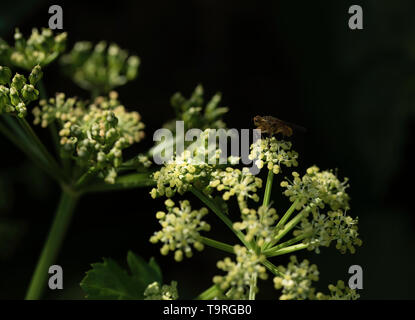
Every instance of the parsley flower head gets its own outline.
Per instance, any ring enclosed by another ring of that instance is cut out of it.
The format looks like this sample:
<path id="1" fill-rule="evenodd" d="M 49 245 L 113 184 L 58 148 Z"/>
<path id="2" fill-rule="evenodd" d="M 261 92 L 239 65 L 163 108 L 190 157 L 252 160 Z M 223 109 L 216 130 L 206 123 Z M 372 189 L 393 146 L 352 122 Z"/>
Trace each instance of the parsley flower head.
<path id="1" fill-rule="evenodd" d="M 291 149 L 293 143 L 282 140 L 277 140 L 275 136 L 269 138 L 263 138 L 258 140 L 251 145 L 251 152 L 248 159 L 255 161 L 255 165 L 260 169 L 261 169 L 265 166 L 275 174 L 279 173 L 282 165 L 289 167 L 298 165 L 297 159 L 298 157 L 298 153 Z"/>
<path id="2" fill-rule="evenodd" d="M 40 106 L 33 110 L 35 124 L 40 124 L 45 127 L 55 121 L 59 124 L 60 129 L 59 133 L 61 146 L 68 157 L 74 156 L 79 166 L 87 170 L 93 168 L 109 183 L 114 183 L 117 175 L 116 168 L 122 164 L 122 150 L 141 140 L 144 136 L 144 125 L 141 121 L 140 115 L 136 112 L 129 112 L 119 103 L 117 92 L 111 92 L 108 98 L 102 97 L 97 97 L 92 104 L 87 106 L 73 98 L 66 99 L 64 93 L 57 94 L 55 98 L 40 101 Z"/>
<path id="3" fill-rule="evenodd" d="M 96 91 L 100 93 L 107 93 L 117 87 L 123 85 L 129 81 L 133 80 L 137 77 L 140 60 L 137 56 L 129 56 L 128 51 L 121 49 L 117 44 L 110 44 L 108 47 L 106 42 L 102 41 L 94 46 L 89 42 L 77 42 L 69 53 L 63 56 L 61 60 L 67 72 L 72 78 L 75 83 L 85 90 Z"/>
<path id="4" fill-rule="evenodd" d="M 175 251 L 175 261 L 181 261 L 184 255 L 189 258 L 193 255 L 192 247 L 199 251 L 203 250 L 204 246 L 200 241 L 200 231 L 210 231 L 210 225 L 201 219 L 208 213 L 208 210 L 204 207 L 199 210 L 192 210 L 189 201 L 181 201 L 179 207 L 175 207 L 175 203 L 170 199 L 165 201 L 167 212 L 160 211 L 155 215 L 163 229 L 156 232 L 149 240 L 153 243 L 162 242 L 163 244 L 161 251 L 162 255 L 167 255 L 171 251 Z"/>
<path id="5" fill-rule="evenodd" d="M 298 207 L 309 206 L 316 208 L 318 207 L 323 208 L 327 205 L 333 210 L 344 209 L 349 209 L 349 197 L 346 191 L 348 187 L 348 179 L 346 178 L 342 181 L 331 171 L 326 170 L 321 172 L 317 166 L 308 167 L 306 174 L 301 178 L 297 172 L 293 172 L 293 181 L 284 181 L 280 183 L 282 187 L 286 188 L 284 194 L 289 198 L 291 202 L 298 200 Z"/>
<path id="6" fill-rule="evenodd" d="M 312 287 L 312 282 L 318 281 L 319 276 L 319 272 L 316 265 L 312 264 L 310 265 L 309 261 L 305 259 L 300 264 L 295 256 L 291 256 L 290 261 L 287 267 L 281 266 L 280 265 L 279 270 L 283 275 L 274 278 L 274 285 L 277 290 L 282 289 L 282 295 L 280 296 L 280 300 L 302 300 L 314 298 L 314 290 Z"/>
<path id="7" fill-rule="evenodd" d="M 211 181 L 209 186 L 219 191 L 224 191 L 222 198 L 226 201 L 229 200 L 231 196 L 236 196 L 241 209 L 247 208 L 247 198 L 251 199 L 258 203 L 259 197 L 257 194 L 258 189 L 262 188 L 262 180 L 251 173 L 248 168 L 244 168 L 241 170 L 230 167 L 228 167 L 224 170 L 219 169 L 211 172 Z"/>
<path id="8" fill-rule="evenodd" d="M 200 138 L 192 148 L 187 148 L 179 155 L 174 156 L 158 171 L 154 173 L 153 177 L 157 182 L 157 187 L 152 189 L 150 193 L 153 198 L 161 196 L 171 197 L 174 196 L 177 192 L 182 195 L 195 183 L 200 186 L 208 184 L 211 172 L 213 171 L 220 156 L 220 149 L 218 149 L 213 152 L 206 146 L 210 130 L 211 129 L 207 129 L 200 134 Z"/>
<path id="9" fill-rule="evenodd" d="M 294 236 L 307 235 L 303 241 L 303 243 L 309 244 L 308 250 L 314 250 L 319 253 L 319 247 L 322 246 L 328 247 L 332 242 L 336 242 L 336 248 L 343 254 L 349 250 L 352 255 L 356 251 L 355 246 L 362 246 L 362 240 L 358 236 L 358 218 L 354 219 L 341 210 L 337 210 L 335 211 L 330 211 L 326 214 L 322 214 L 318 212 L 313 212 L 311 220 L 306 218 L 303 219 L 301 223 L 300 229 L 294 231 Z"/>
<path id="10" fill-rule="evenodd" d="M 242 210 L 242 221 L 234 223 L 234 228 L 241 231 L 246 230 L 246 235 L 245 237 L 246 241 L 252 241 L 257 236 L 257 245 L 262 246 L 265 242 L 269 242 L 272 240 L 272 236 L 275 235 L 275 223 L 278 219 L 275 208 L 261 206 L 258 210 L 246 208 Z"/>
<path id="11" fill-rule="evenodd" d="M 241 299 L 247 299 L 249 292 L 249 287 L 253 277 L 265 280 L 268 278 L 265 267 L 261 263 L 265 257 L 261 255 L 259 256 L 245 247 L 237 245 L 233 248 L 237 257 L 235 262 L 228 257 L 221 261 L 218 261 L 217 266 L 219 269 L 225 271 L 227 275 L 221 276 L 215 276 L 213 280 L 214 283 L 219 286 L 220 290 L 225 293 L 225 296 L 230 299 L 240 300 Z"/>
<path id="12" fill-rule="evenodd" d="M 67 35 L 66 33 L 61 33 L 54 36 L 53 31 L 45 27 L 40 31 L 36 28 L 34 28 L 29 38 L 25 39 L 19 29 L 16 29 L 14 36 L 15 42 L 15 47 L 8 47 L 8 52 L 9 56 L 8 59 L 11 64 L 26 70 L 30 70 L 39 65 L 43 68 L 52 62 L 65 50 Z"/>

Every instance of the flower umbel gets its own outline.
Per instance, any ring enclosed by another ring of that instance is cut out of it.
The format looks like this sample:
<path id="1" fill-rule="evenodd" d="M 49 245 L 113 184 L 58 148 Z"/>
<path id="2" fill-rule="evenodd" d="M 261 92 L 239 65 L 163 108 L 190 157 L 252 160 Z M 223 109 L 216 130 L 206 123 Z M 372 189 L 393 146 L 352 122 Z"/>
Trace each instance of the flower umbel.
<path id="1" fill-rule="evenodd" d="M 314 288 L 312 288 L 312 282 L 318 281 L 319 276 L 319 272 L 316 265 L 310 265 L 309 260 L 303 260 L 300 264 L 295 256 L 291 256 L 290 261 L 287 267 L 280 266 L 279 269 L 283 276 L 278 276 L 274 278 L 274 285 L 277 290 L 282 289 L 282 295 L 280 296 L 280 300 L 302 300 L 314 298 Z"/>
<path id="2" fill-rule="evenodd" d="M 216 264 L 218 268 L 226 272 L 226 275 L 222 276 L 215 276 L 213 281 L 221 290 L 226 298 L 235 300 L 248 298 L 249 288 L 253 277 L 265 280 L 268 276 L 265 268 L 261 263 L 265 258 L 264 256 L 256 254 L 244 247 L 237 245 L 233 247 L 237 258 L 235 262 L 228 257 Z"/>
<path id="3" fill-rule="evenodd" d="M 133 80 L 137 77 L 140 60 L 137 56 L 129 56 L 128 52 L 122 49 L 117 45 L 113 43 L 108 46 L 106 42 L 102 41 L 97 44 L 93 47 L 92 43 L 84 41 L 85 42 L 77 42 L 69 53 L 62 57 L 61 61 L 68 73 L 72 78 L 74 82 L 82 88 L 87 90 L 94 91 L 105 94 L 117 87 L 123 85 L 129 81 Z"/>
<path id="4" fill-rule="evenodd" d="M 141 140 L 144 136 L 144 125 L 141 121 L 140 115 L 136 112 L 129 112 L 119 103 L 117 92 L 111 92 L 108 98 L 98 96 L 91 105 L 86 106 L 84 102 L 78 101 L 74 98 L 66 99 L 64 94 L 57 94 L 55 98 L 40 101 L 40 107 L 34 109 L 33 113 L 35 117 L 34 123 L 45 127 L 55 121 L 59 124 L 60 143 L 66 157 L 74 157 L 78 165 L 85 170 L 91 169 L 103 176 L 108 183 L 114 183 L 117 174 L 116 169 L 122 164 L 122 150 Z"/>
<path id="5" fill-rule="evenodd" d="M 241 231 L 246 230 L 246 235 L 245 237 L 247 241 L 251 241 L 257 237 L 257 243 L 260 247 L 266 242 L 270 242 L 275 231 L 275 223 L 278 219 L 278 215 L 276 214 L 276 210 L 270 207 L 260 206 L 258 210 L 246 208 L 242 210 L 242 222 L 238 222 L 234 223 L 234 228 Z"/>
<path id="6" fill-rule="evenodd" d="M 291 149 L 293 143 L 283 140 L 279 140 L 274 136 L 270 138 L 263 138 L 258 140 L 251 145 L 251 152 L 249 156 L 249 160 L 254 160 L 258 168 L 261 169 L 265 166 L 276 174 L 280 173 L 281 168 L 281 164 L 287 167 L 296 166 L 298 165 L 297 159 L 298 157 L 298 153 Z"/>
<path id="7" fill-rule="evenodd" d="M 40 31 L 36 28 L 34 28 L 29 38 L 26 40 L 17 28 L 14 35 L 15 43 L 15 47 L 9 47 L 6 51 L 8 55 L 8 60 L 14 65 L 26 70 L 31 70 L 37 65 L 44 67 L 54 61 L 65 49 L 67 34 L 65 33 L 61 33 L 54 36 L 52 30 L 44 28 Z"/>
<path id="8" fill-rule="evenodd" d="M 156 232 L 149 240 L 153 243 L 162 242 L 163 244 L 161 251 L 162 255 L 167 255 L 169 251 L 175 251 L 175 261 L 181 261 L 184 255 L 189 258 L 193 255 L 192 247 L 199 251 L 203 250 L 204 246 L 200 240 L 200 231 L 210 231 L 210 225 L 201 219 L 209 212 L 206 208 L 202 208 L 199 210 L 192 210 L 189 201 L 181 201 L 179 207 L 175 207 L 175 203 L 169 199 L 165 203 L 168 213 L 161 211 L 157 212 L 156 216 L 162 228 L 161 230 Z"/>
<path id="9" fill-rule="evenodd" d="M 232 196 L 236 195 L 241 210 L 247 208 L 247 199 L 251 199 L 258 203 L 259 197 L 257 194 L 257 190 L 262 187 L 262 180 L 250 173 L 249 168 L 244 168 L 241 170 L 228 167 L 224 170 L 219 169 L 212 172 L 209 186 L 219 191 L 224 191 L 223 198 L 225 201 L 229 200 Z"/>

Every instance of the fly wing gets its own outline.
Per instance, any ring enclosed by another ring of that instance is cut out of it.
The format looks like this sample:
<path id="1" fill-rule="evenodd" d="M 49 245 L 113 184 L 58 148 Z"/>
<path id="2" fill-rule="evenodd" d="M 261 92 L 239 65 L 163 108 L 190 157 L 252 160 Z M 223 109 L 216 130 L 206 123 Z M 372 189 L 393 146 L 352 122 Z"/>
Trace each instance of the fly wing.
<path id="1" fill-rule="evenodd" d="M 307 129 L 301 126 L 291 123 L 285 122 L 286 124 L 296 131 L 303 133 L 307 132 Z"/>

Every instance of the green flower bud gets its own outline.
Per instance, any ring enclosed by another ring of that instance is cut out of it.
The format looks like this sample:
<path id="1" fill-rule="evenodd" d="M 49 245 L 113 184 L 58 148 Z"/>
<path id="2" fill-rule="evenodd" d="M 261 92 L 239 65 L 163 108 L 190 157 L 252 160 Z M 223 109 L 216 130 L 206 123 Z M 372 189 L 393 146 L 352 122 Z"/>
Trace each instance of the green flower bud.
<path id="1" fill-rule="evenodd" d="M 10 89 L 10 99 L 11 103 L 13 106 L 17 106 L 18 104 L 22 102 L 22 101 L 16 88 L 12 87 Z"/>
<path id="2" fill-rule="evenodd" d="M 0 85 L 0 109 L 11 103 L 9 96 L 10 90 L 6 87 L 2 85 Z"/>
<path id="3" fill-rule="evenodd" d="M 35 89 L 35 87 L 34 86 L 30 84 L 30 85 L 27 84 L 23 87 L 22 91 L 22 95 L 25 101 L 29 101 L 27 102 L 33 101 L 37 99 L 39 95 L 39 91 Z"/>
<path id="4" fill-rule="evenodd" d="M 43 76 L 43 73 L 40 66 L 38 65 L 32 69 L 31 75 L 30 73 L 29 78 L 29 80 L 30 84 L 34 85 L 39 81 L 40 81 Z"/>
<path id="5" fill-rule="evenodd" d="M 9 84 L 12 75 L 11 71 L 8 67 L 2 66 L 0 66 L 0 85 Z"/>
<path id="6" fill-rule="evenodd" d="M 18 91 L 22 90 L 24 86 L 26 83 L 26 78 L 24 76 L 17 73 L 16 74 L 13 78 L 11 85 L 11 87 L 16 89 Z"/>
<path id="7" fill-rule="evenodd" d="M 21 102 L 16 106 L 16 110 L 18 117 L 23 118 L 25 117 L 27 113 L 27 109 L 24 103 L 22 102 Z"/>
<path id="8" fill-rule="evenodd" d="M 138 56 L 132 56 L 128 58 L 127 63 L 127 67 L 126 76 L 128 80 L 132 80 L 136 78 L 138 73 L 138 69 L 140 62 L 140 60 Z"/>

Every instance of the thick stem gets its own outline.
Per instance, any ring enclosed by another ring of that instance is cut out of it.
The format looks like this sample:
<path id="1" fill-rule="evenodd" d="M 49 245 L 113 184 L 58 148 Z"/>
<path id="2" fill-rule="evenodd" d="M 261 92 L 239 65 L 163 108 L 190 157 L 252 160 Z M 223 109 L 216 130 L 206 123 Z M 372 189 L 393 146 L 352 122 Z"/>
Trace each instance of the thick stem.
<path id="1" fill-rule="evenodd" d="M 73 214 L 78 198 L 78 196 L 74 194 L 64 190 L 61 197 L 51 228 L 31 280 L 25 299 L 28 300 L 35 300 L 40 299 L 47 284 L 48 272 L 50 266 L 53 265 L 57 257 Z"/>

